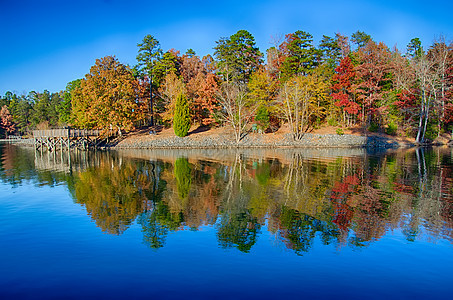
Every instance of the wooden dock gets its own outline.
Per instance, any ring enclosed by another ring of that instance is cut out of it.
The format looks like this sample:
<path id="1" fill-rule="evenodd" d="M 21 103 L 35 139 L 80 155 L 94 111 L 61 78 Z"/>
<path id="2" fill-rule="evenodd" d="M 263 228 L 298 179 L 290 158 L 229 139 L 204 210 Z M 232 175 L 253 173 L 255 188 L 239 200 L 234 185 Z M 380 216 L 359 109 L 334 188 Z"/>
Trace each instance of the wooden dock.
<path id="1" fill-rule="evenodd" d="M 101 140 L 99 139 L 101 131 L 99 130 L 73 129 L 68 128 L 64 129 L 37 130 L 33 130 L 33 134 L 34 144 L 36 149 L 41 149 L 46 148 L 50 151 L 62 150 L 67 149 L 76 148 L 82 150 L 86 150 L 98 146 Z"/>

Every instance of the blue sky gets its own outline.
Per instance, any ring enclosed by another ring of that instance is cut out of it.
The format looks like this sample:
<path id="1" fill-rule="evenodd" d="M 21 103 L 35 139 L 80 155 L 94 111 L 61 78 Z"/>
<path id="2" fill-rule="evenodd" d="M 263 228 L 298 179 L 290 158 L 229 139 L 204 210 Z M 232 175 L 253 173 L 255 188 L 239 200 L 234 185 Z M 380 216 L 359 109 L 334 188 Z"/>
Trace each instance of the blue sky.
<path id="1" fill-rule="evenodd" d="M 229 36 L 241 29 L 246 29 L 255 37 L 257 44 L 262 52 L 269 48 L 272 37 L 278 37 L 301 29 L 313 35 L 316 45 L 323 35 L 333 36 L 337 32 L 349 36 L 358 30 L 365 31 L 376 41 L 382 41 L 390 47 L 396 46 L 403 51 L 413 37 L 419 37 L 426 48 L 441 34 L 449 41 L 453 39 L 453 1 L 361 1 L 271 1 L 267 0 L 253 1 L 158 1 L 82 0 L 78 1 L 52 0 L 31 1 L 11 0 L 0 0 L 0 95 L 4 95 L 7 90 L 20 94 L 47 89 L 52 92 L 63 90 L 68 82 L 83 77 L 98 58 L 114 54 L 123 64 L 136 65 L 137 45 L 147 33 L 159 40 L 164 51 L 173 48 L 183 53 L 190 47 L 199 55 L 212 54 L 215 43 L 219 38 Z"/>

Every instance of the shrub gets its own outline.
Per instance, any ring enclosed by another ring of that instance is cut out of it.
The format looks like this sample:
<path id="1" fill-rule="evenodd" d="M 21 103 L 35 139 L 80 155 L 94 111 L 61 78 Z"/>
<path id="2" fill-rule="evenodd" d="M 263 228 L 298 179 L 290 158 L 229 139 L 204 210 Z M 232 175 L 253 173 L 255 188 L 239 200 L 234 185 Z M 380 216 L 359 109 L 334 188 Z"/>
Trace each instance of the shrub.
<path id="1" fill-rule="evenodd" d="M 379 128 L 379 125 L 375 123 L 371 123 L 369 127 L 368 126 L 368 131 L 373 132 L 377 132 Z"/>
<path id="2" fill-rule="evenodd" d="M 175 105 L 175 109 L 173 122 L 173 126 L 175 134 L 180 137 L 184 137 L 187 135 L 191 125 L 190 112 L 189 108 L 189 104 L 185 95 L 181 93 L 177 97 Z"/>
<path id="3" fill-rule="evenodd" d="M 396 135 L 398 127 L 398 126 L 394 121 L 390 121 L 385 131 L 387 134 L 392 135 Z"/>
<path id="4" fill-rule="evenodd" d="M 344 132 L 342 128 L 337 128 L 336 131 L 337 135 L 344 135 Z"/>
<path id="5" fill-rule="evenodd" d="M 270 122 L 269 113 L 268 109 L 264 106 L 260 106 L 258 109 L 257 114 L 256 112 L 255 120 L 258 124 L 262 130 L 266 130 L 269 126 Z"/>

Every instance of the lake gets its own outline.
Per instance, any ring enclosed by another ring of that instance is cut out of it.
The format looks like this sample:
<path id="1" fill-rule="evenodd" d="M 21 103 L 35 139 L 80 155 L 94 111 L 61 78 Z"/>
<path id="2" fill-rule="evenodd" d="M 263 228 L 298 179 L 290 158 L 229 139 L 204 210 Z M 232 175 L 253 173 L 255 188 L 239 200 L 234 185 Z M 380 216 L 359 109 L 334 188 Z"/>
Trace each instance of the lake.
<path id="1" fill-rule="evenodd" d="M 92 298 L 125 299 L 147 298 L 168 299 L 283 299 L 287 298 L 324 299 L 446 299 L 451 297 L 453 290 L 453 150 L 446 148 L 400 150 L 386 153 L 370 153 L 363 149 L 137 150 L 102 152 L 47 153 L 5 144 L 0 146 L 0 299 L 69 299 Z"/>

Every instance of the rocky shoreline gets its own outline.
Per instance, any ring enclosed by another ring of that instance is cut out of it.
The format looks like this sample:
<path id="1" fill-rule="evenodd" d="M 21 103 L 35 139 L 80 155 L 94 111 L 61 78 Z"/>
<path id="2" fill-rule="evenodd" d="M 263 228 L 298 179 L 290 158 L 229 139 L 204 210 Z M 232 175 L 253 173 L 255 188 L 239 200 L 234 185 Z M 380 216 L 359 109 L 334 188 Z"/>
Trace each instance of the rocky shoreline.
<path id="1" fill-rule="evenodd" d="M 265 135 L 256 134 L 246 136 L 237 144 L 232 137 L 226 136 L 209 136 L 192 138 L 189 136 L 183 138 L 174 136 L 168 137 L 131 138 L 127 138 L 109 148 L 114 149 L 162 149 L 207 148 L 371 148 L 390 149 L 414 147 L 414 143 L 400 142 L 393 139 L 377 136 L 337 135 L 333 134 L 314 134 L 306 133 L 302 139 L 295 142 L 290 134 L 285 134 L 282 139 L 278 140 L 272 139 L 267 139 Z"/>
<path id="2" fill-rule="evenodd" d="M 164 137 L 157 135 L 151 136 L 125 137 L 123 140 L 103 145 L 99 148 L 106 150 L 111 149 L 218 149 L 241 148 L 359 148 L 382 149 L 391 149 L 415 147 L 416 143 L 406 142 L 402 142 L 395 139 L 378 136 L 364 136 L 344 134 L 345 135 L 327 134 L 317 134 L 307 133 L 301 140 L 295 141 L 290 134 L 283 134 L 281 139 L 269 138 L 265 135 L 259 134 L 253 134 L 245 136 L 238 144 L 233 137 L 228 135 L 214 136 L 190 136 L 185 137 L 169 136 Z M 26 146 L 33 146 L 33 139 L 22 139 L 11 141 L 3 141 Z"/>

